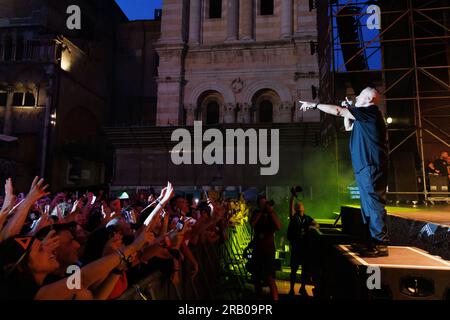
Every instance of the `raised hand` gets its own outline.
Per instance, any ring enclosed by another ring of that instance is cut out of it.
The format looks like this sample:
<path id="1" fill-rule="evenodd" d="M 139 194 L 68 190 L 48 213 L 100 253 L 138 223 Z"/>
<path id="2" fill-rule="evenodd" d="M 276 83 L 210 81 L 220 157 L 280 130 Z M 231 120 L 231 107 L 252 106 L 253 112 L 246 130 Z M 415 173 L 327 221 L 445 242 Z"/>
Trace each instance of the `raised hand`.
<path id="1" fill-rule="evenodd" d="M 101 211 L 103 218 L 104 219 L 109 221 L 110 220 L 112 211 L 110 207 L 107 206 L 106 203 L 102 203 L 101 207 Z"/>
<path id="2" fill-rule="evenodd" d="M 299 101 L 300 105 L 301 103 L 300 110 L 305 112 L 306 111 L 314 109 L 317 107 L 317 104 L 312 102 Z"/>
<path id="3" fill-rule="evenodd" d="M 58 248 L 60 244 L 60 237 L 56 235 L 56 231 L 55 230 L 51 230 L 43 240 L 42 239 L 41 247 L 43 250 L 47 250 L 50 252 L 51 252 Z"/>
<path id="4" fill-rule="evenodd" d="M 165 190 L 164 195 L 162 195 L 162 199 L 160 201 L 164 204 L 166 204 L 174 195 L 174 190 L 172 185 L 169 181 Z"/>
<path id="5" fill-rule="evenodd" d="M 44 180 L 43 178 L 39 179 L 40 178 L 36 176 L 33 181 L 29 192 L 26 197 L 26 199 L 31 201 L 33 203 L 40 199 L 41 198 L 50 194 L 51 193 L 46 191 L 46 190 L 49 186 L 48 184 L 44 185 Z"/>
<path id="6" fill-rule="evenodd" d="M 4 186 L 5 191 L 5 195 L 4 202 L 5 203 L 11 202 L 14 195 L 13 190 L 12 180 L 13 179 L 9 178 L 5 181 L 5 188 Z"/>
<path id="7" fill-rule="evenodd" d="M 348 107 L 352 106 L 353 102 L 352 100 L 351 100 L 347 97 L 345 97 L 345 102 L 344 100 L 341 104 L 342 107 Z"/>
<path id="8" fill-rule="evenodd" d="M 157 199 L 158 201 L 162 201 L 163 198 L 166 192 L 167 188 L 168 187 L 164 187 L 161 191 L 161 192 L 158 198 Z"/>
<path id="9" fill-rule="evenodd" d="M 85 205 L 89 206 L 93 206 L 94 204 L 92 203 L 94 199 L 94 194 L 91 192 L 90 191 L 87 195 L 87 204 Z"/>
<path id="10" fill-rule="evenodd" d="M 143 228 L 137 233 L 132 245 L 138 250 L 142 249 L 146 244 L 151 243 L 156 239 L 148 226 L 146 226 Z"/>
<path id="11" fill-rule="evenodd" d="M 65 199 L 65 194 L 63 192 L 59 192 L 61 193 L 58 193 L 52 201 L 51 204 L 51 209 L 57 206 L 61 201 Z"/>
<path id="12" fill-rule="evenodd" d="M 59 223 L 64 223 L 66 222 L 62 210 L 60 206 L 56 206 L 56 209 Z"/>
<path id="13" fill-rule="evenodd" d="M 4 186 L 5 192 L 5 196 L 4 198 L 3 205 L 0 211 L 0 214 L 7 214 L 14 204 L 16 198 L 13 192 L 12 180 L 13 179 L 9 178 L 5 180 L 5 188 Z"/>
<path id="14" fill-rule="evenodd" d="M 36 222 L 36 223 L 30 233 L 30 234 L 34 235 L 35 234 L 40 230 L 52 224 L 54 222 L 50 219 L 49 214 L 49 206 L 45 206 L 45 207 L 44 211 L 41 211 L 41 216 Z"/>

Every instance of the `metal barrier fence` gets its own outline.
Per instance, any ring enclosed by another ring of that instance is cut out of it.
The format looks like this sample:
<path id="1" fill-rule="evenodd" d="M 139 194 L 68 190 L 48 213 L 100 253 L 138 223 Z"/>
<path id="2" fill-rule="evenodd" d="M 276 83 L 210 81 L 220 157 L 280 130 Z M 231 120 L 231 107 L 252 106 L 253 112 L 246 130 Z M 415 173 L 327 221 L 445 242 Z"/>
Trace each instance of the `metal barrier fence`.
<path id="1" fill-rule="evenodd" d="M 159 271 L 154 272 L 129 287 L 127 291 L 120 297 L 120 300 L 203 300 L 226 299 L 240 299 L 246 283 L 249 279 L 249 275 L 245 268 L 246 260 L 243 255 L 243 251 L 251 240 L 250 227 L 246 224 L 242 224 L 227 228 L 227 239 L 221 243 L 205 244 L 189 247 L 199 263 L 198 275 L 193 279 L 190 275 L 191 270 L 185 261 L 181 270 L 181 279 L 180 284 L 176 286 L 166 277 Z"/>

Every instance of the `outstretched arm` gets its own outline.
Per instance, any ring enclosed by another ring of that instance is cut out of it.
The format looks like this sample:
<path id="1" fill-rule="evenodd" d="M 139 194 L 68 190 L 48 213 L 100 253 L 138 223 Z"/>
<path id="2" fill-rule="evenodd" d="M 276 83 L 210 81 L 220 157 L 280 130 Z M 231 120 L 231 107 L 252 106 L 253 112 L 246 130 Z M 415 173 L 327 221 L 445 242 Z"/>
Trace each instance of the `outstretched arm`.
<path id="1" fill-rule="evenodd" d="M 347 118 L 354 121 L 355 119 L 354 117 L 347 108 L 341 107 L 334 105 L 325 104 L 321 104 L 309 102 L 299 101 L 302 105 L 300 107 L 302 111 L 306 111 L 314 109 L 318 109 L 325 113 L 346 118 Z"/>

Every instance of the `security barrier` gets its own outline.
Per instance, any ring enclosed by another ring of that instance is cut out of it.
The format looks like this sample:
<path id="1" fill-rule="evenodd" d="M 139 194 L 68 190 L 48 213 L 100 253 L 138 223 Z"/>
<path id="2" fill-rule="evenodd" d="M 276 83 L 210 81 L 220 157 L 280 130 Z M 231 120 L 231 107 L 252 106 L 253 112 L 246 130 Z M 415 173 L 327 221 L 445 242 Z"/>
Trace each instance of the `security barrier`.
<path id="1" fill-rule="evenodd" d="M 245 284 L 249 279 L 249 275 L 245 268 L 245 264 L 246 260 L 243 256 L 243 252 L 251 239 L 250 227 L 243 223 L 226 229 L 227 238 L 221 243 L 205 244 L 189 247 L 196 258 L 199 266 L 198 275 L 194 278 L 191 277 L 191 270 L 188 262 L 184 261 L 181 271 L 181 279 L 180 284 L 176 286 L 166 277 L 159 271 L 154 272 L 129 287 L 127 291 L 121 296 L 119 300 L 200 300 L 223 299 L 238 299 L 244 288 Z"/>

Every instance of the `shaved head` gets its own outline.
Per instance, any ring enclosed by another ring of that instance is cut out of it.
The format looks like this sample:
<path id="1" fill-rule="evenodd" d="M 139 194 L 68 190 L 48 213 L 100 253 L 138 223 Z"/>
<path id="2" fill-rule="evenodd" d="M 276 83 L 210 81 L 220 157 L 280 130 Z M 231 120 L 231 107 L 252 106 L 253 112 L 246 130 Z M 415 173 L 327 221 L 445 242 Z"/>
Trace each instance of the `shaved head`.
<path id="1" fill-rule="evenodd" d="M 380 100 L 380 95 L 378 91 L 374 88 L 370 87 L 366 87 L 365 89 L 361 91 L 360 95 L 356 98 L 356 102 L 355 106 L 358 107 L 366 107 L 371 105 L 375 105 L 379 104 Z"/>

